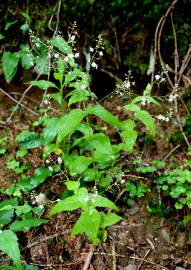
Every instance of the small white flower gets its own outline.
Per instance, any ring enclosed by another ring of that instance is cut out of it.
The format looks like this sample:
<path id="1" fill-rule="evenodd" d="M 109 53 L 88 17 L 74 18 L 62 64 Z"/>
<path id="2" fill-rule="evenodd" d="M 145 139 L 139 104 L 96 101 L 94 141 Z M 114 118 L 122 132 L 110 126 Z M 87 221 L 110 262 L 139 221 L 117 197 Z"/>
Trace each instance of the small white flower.
<path id="1" fill-rule="evenodd" d="M 60 202 L 61 200 L 60 199 L 56 199 L 56 202 Z"/>
<path id="2" fill-rule="evenodd" d="M 123 179 L 119 182 L 122 184 L 126 183 L 125 182 L 125 180 Z"/>
<path id="3" fill-rule="evenodd" d="M 156 82 L 157 81 L 160 79 L 160 75 L 155 75 Z"/>
<path id="4" fill-rule="evenodd" d="M 39 205 L 40 210 L 41 209 L 44 209 L 44 206 L 43 205 Z"/>
<path id="5" fill-rule="evenodd" d="M 126 80 L 123 85 L 125 85 L 123 86 L 127 89 L 129 89 L 131 85 L 130 83 L 131 82 Z"/>
<path id="6" fill-rule="evenodd" d="M 179 95 L 175 94 L 175 95 L 170 94 L 168 101 L 170 102 L 174 101 L 177 97 Z"/>
<path id="7" fill-rule="evenodd" d="M 94 50 L 91 46 L 90 48 L 90 52 L 94 52 Z"/>
<path id="8" fill-rule="evenodd" d="M 69 58 L 66 56 L 64 59 L 65 62 L 68 62 Z"/>
<path id="9" fill-rule="evenodd" d="M 81 85 L 81 90 L 85 90 L 86 89 L 86 85 Z"/>
<path id="10" fill-rule="evenodd" d="M 141 105 L 145 106 L 146 105 L 146 101 L 145 97 L 142 97 L 141 101 Z"/>
<path id="11" fill-rule="evenodd" d="M 169 122 L 169 117 L 167 116 L 161 115 L 161 114 L 157 116 L 157 119 L 162 121 Z"/>
<path id="12" fill-rule="evenodd" d="M 98 68 L 98 65 L 94 62 L 93 63 L 92 61 L 91 66 L 96 69 Z"/>
<path id="13" fill-rule="evenodd" d="M 50 165 L 48 168 L 52 173 L 53 169 Z"/>
<path id="14" fill-rule="evenodd" d="M 99 56 L 103 56 L 103 52 L 101 50 L 99 53 Z"/>
<path id="15" fill-rule="evenodd" d="M 45 162 L 48 164 L 50 163 L 50 160 L 47 159 Z"/>
<path id="16" fill-rule="evenodd" d="M 59 54 L 57 53 L 55 53 L 54 56 L 55 58 L 59 58 Z"/>
<path id="17" fill-rule="evenodd" d="M 48 99 L 45 99 L 44 102 L 45 105 L 48 105 L 49 103 Z"/>
<path id="18" fill-rule="evenodd" d="M 63 161 L 62 161 L 61 157 L 58 157 L 57 160 L 58 164 L 61 165 Z"/>
<path id="19" fill-rule="evenodd" d="M 71 41 L 74 41 L 75 39 L 75 35 L 73 35 L 70 37 Z"/>
<path id="20" fill-rule="evenodd" d="M 46 202 L 46 195 L 44 193 L 40 193 L 36 196 L 35 197 L 35 201 L 37 204 L 41 204 Z"/>
<path id="21" fill-rule="evenodd" d="M 79 57 L 79 53 L 75 53 L 74 57 L 77 58 Z"/>

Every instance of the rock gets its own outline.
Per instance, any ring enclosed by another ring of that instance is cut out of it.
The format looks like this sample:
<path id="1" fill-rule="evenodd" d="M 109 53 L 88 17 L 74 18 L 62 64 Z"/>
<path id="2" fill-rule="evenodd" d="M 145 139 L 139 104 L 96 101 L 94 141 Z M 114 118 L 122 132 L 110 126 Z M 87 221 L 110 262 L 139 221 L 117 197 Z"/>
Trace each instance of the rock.
<path id="1" fill-rule="evenodd" d="M 129 265 L 123 268 L 123 270 L 136 270 L 137 266 L 133 264 L 129 264 Z"/>
<path id="2" fill-rule="evenodd" d="M 130 208 L 128 211 L 129 215 L 136 215 L 139 211 L 139 207 L 135 207 L 137 206 Z"/>
<path id="3" fill-rule="evenodd" d="M 174 269 L 177 270 L 187 270 L 185 268 L 178 266 Z"/>
<path id="4" fill-rule="evenodd" d="M 179 232 L 178 234 L 177 241 L 176 241 L 179 248 L 181 248 L 185 247 L 186 241 L 186 236 L 184 232 Z"/>

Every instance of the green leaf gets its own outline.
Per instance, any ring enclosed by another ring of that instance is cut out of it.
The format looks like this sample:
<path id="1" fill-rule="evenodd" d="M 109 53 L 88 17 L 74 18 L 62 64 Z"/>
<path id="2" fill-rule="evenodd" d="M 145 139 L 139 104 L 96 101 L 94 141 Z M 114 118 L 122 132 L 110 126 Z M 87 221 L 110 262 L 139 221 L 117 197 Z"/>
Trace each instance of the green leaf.
<path id="1" fill-rule="evenodd" d="M 93 161 L 91 157 L 81 156 L 78 157 L 73 161 L 69 164 L 68 164 L 69 166 L 68 167 L 70 171 L 70 173 L 72 176 L 76 175 L 81 174 L 86 170 L 87 170 L 88 167 Z"/>
<path id="2" fill-rule="evenodd" d="M 80 186 L 80 182 L 78 181 L 66 181 L 65 184 L 66 185 L 68 190 L 73 191 L 74 191 L 78 190 Z"/>
<path id="3" fill-rule="evenodd" d="M 20 252 L 19 248 L 18 241 L 16 234 L 10 230 L 4 230 L 4 231 L 0 233 L 0 250 L 4 252 L 18 265 L 20 265 Z"/>
<path id="4" fill-rule="evenodd" d="M 17 184 L 17 188 L 18 187 L 25 192 L 27 192 L 35 188 L 44 182 L 48 177 L 52 175 L 52 173 L 48 168 L 40 167 L 39 168 L 35 170 L 35 173 L 33 177 L 29 179 L 20 180 Z"/>
<path id="5" fill-rule="evenodd" d="M 68 106 L 71 106 L 72 104 L 88 100 L 88 97 L 92 96 L 91 92 L 87 90 L 77 90 L 73 91 L 71 98 L 69 100 Z"/>
<path id="6" fill-rule="evenodd" d="M 17 23 L 17 20 L 13 21 L 10 21 L 6 22 L 5 28 L 3 29 L 7 30 L 13 25 Z"/>
<path id="7" fill-rule="evenodd" d="M 138 136 L 137 131 L 133 130 L 129 130 L 127 131 L 123 131 L 120 133 L 123 139 L 122 149 L 125 151 L 130 152 L 128 151 L 132 151 L 134 146 L 136 142 L 137 136 Z"/>
<path id="8" fill-rule="evenodd" d="M 48 94 L 57 102 L 59 102 L 57 103 L 61 105 L 63 100 L 63 98 L 60 93 L 50 93 L 52 94 Z"/>
<path id="9" fill-rule="evenodd" d="M 61 118 L 60 119 L 60 127 L 58 131 L 58 135 L 57 140 L 59 144 L 68 134 L 69 134 L 74 132 L 76 128 L 84 117 L 86 116 L 86 113 L 80 109 L 73 109 L 75 110 L 71 110 L 68 114 Z"/>
<path id="10" fill-rule="evenodd" d="M 106 214 L 102 213 L 102 217 L 101 226 L 103 228 L 105 228 L 114 224 L 120 221 L 121 219 L 122 221 L 122 217 L 121 217 L 114 213 L 108 213 Z"/>
<path id="11" fill-rule="evenodd" d="M 21 44 L 20 56 L 21 64 L 23 68 L 28 70 L 29 69 L 33 66 L 34 66 L 34 56 L 30 50 L 30 47 L 26 44 Z"/>
<path id="12" fill-rule="evenodd" d="M 60 80 L 61 82 L 64 75 L 65 65 L 65 64 L 63 59 L 59 58 L 57 65 L 57 69 L 60 76 L 61 76 Z"/>
<path id="13" fill-rule="evenodd" d="M 43 90 L 47 90 L 49 88 L 57 88 L 55 84 L 49 81 L 43 80 L 39 80 L 37 81 L 31 81 L 30 83 L 32 86 L 36 86 L 41 89 Z"/>
<path id="14" fill-rule="evenodd" d="M 72 230 L 72 236 L 73 236 L 84 233 L 86 234 L 89 240 L 95 244 L 98 243 L 98 237 L 97 237 L 100 225 L 101 218 L 100 213 L 95 209 L 91 209 L 93 210 L 81 212 L 83 213 L 81 215 L 80 217 L 75 224 Z"/>
<path id="15" fill-rule="evenodd" d="M 136 118 L 142 122 L 149 130 L 151 135 L 154 136 L 156 135 L 155 122 L 154 118 L 146 111 L 140 110 L 141 111 L 136 111 L 134 114 Z"/>
<path id="16" fill-rule="evenodd" d="M 96 133 L 98 134 L 93 134 L 93 135 L 86 138 L 85 139 L 85 143 L 90 145 L 94 150 L 93 151 L 93 160 L 99 163 L 104 163 L 106 162 L 115 160 L 115 154 L 112 147 L 109 137 L 104 134 L 100 133 Z"/>
<path id="17" fill-rule="evenodd" d="M 39 226 L 44 223 L 47 223 L 48 221 L 47 219 L 43 219 L 37 218 L 31 217 L 33 218 L 25 218 L 24 220 L 20 221 L 16 221 L 11 224 L 10 229 L 14 232 L 24 231 L 25 232 L 30 230 L 31 228 Z"/>
<path id="18" fill-rule="evenodd" d="M 47 51 L 43 51 L 40 55 L 35 58 L 35 62 L 36 64 L 34 68 L 34 69 L 37 73 L 38 74 L 42 75 L 46 75 L 50 72 L 49 68 L 50 70 L 48 63 L 48 53 Z"/>
<path id="19" fill-rule="evenodd" d="M 58 135 L 57 141 L 60 142 L 69 134 L 74 132 L 76 128 L 84 117 L 86 116 L 86 113 L 83 111 L 79 109 L 73 109 L 66 115 L 62 117 L 58 118 L 53 118 L 49 120 L 44 130 L 44 139 L 50 142 L 51 141 Z"/>
<path id="20" fill-rule="evenodd" d="M 20 59 L 19 53 L 4 52 L 2 58 L 2 64 L 3 70 L 7 84 L 8 82 L 9 84 L 15 75 L 16 74 L 19 61 L 19 57 Z"/>
<path id="21" fill-rule="evenodd" d="M 100 195 L 96 195 L 98 196 L 95 196 L 95 200 L 92 201 L 92 206 L 95 207 L 103 207 L 110 208 L 116 210 L 118 210 L 117 206 L 111 201 L 107 198 Z"/>
<path id="22" fill-rule="evenodd" d="M 115 127 L 121 128 L 122 123 L 121 122 L 121 121 L 116 118 L 113 114 L 108 111 L 103 107 L 101 105 L 97 104 L 97 105 L 90 106 L 86 108 L 86 112 L 89 114 L 92 114 L 97 116 L 103 120 L 104 121 L 112 125 L 113 126 L 117 126 Z"/>
<path id="23" fill-rule="evenodd" d="M 72 54 L 72 50 L 71 48 L 65 40 L 65 38 L 64 40 L 61 36 L 57 36 L 53 38 L 50 41 L 52 45 L 59 49 L 59 51 L 66 55 L 71 54 Z"/>
<path id="24" fill-rule="evenodd" d="M 72 196 L 71 196 L 63 200 L 62 200 L 55 205 L 50 211 L 49 214 L 50 216 L 54 215 L 59 212 L 66 211 L 72 211 L 81 207 L 79 206 L 81 205 L 79 200 L 79 196 L 75 195 L 74 195 Z"/>
<path id="25" fill-rule="evenodd" d="M 1 202 L 0 203 L 0 224 L 1 224 L 5 225 L 10 223 L 12 220 L 14 213 L 14 207 L 18 205 L 18 202 L 16 198 L 12 199 L 5 200 Z"/>
<path id="26" fill-rule="evenodd" d="M 42 145 L 42 139 L 40 138 L 39 137 L 35 132 L 31 132 L 27 130 L 23 130 L 23 131 L 19 133 L 16 137 L 16 143 L 23 147 L 25 149 L 31 149 L 39 147 Z"/>
<path id="27" fill-rule="evenodd" d="M 138 111 L 140 110 L 140 107 L 135 104 L 131 103 L 129 104 L 128 104 L 124 106 L 123 107 L 128 111 L 135 111 L 133 112 Z"/>

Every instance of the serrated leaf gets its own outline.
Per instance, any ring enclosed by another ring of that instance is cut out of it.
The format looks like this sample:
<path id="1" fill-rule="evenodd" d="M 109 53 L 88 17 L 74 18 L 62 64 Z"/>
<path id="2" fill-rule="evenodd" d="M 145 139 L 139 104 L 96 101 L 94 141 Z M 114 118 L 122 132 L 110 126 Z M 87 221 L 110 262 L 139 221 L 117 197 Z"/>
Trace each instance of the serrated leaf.
<path id="1" fill-rule="evenodd" d="M 83 211 L 80 217 L 75 224 L 72 230 L 72 236 L 73 236 L 80 234 L 85 233 L 90 241 L 96 244 L 98 241 L 98 237 L 97 237 L 99 229 L 101 218 L 100 213 L 95 209 L 90 210 L 92 211 Z"/>
<path id="2" fill-rule="evenodd" d="M 57 88 L 57 86 L 53 83 L 49 81 L 43 80 L 40 80 L 36 81 L 32 81 L 29 83 L 33 86 L 36 86 L 41 89 L 43 90 L 47 90 L 49 88 Z"/>
<path id="3" fill-rule="evenodd" d="M 146 111 L 140 110 L 141 111 L 136 111 L 134 114 L 136 118 L 142 122 L 149 130 L 151 135 L 154 136 L 156 135 L 155 121 L 153 117 Z"/>
<path id="4" fill-rule="evenodd" d="M 68 106 L 71 106 L 72 104 L 80 102 L 85 101 L 89 98 L 88 97 L 92 96 L 91 92 L 87 90 L 75 90 L 75 92 L 74 90 L 70 99 L 69 98 Z"/>
<path id="5" fill-rule="evenodd" d="M 44 223 L 47 223 L 48 221 L 47 219 L 43 219 L 37 218 L 31 217 L 33 218 L 25 218 L 25 219 L 20 221 L 16 221 L 11 224 L 10 228 L 13 232 L 17 232 L 21 231 L 25 232 L 30 230 L 31 228 L 39 226 Z"/>
<path id="6" fill-rule="evenodd" d="M 16 234 L 10 230 L 5 230 L 1 233 L 0 234 L 0 250 L 6 253 L 17 265 L 20 264 L 20 252 L 19 248 L 18 241 Z"/>
<path id="7" fill-rule="evenodd" d="M 2 58 L 2 64 L 3 70 L 7 84 L 8 82 L 9 84 L 15 75 L 17 71 L 17 69 L 19 62 L 19 57 L 20 59 L 19 53 L 4 52 Z"/>
<path id="8" fill-rule="evenodd" d="M 42 52 L 41 54 L 35 58 L 35 62 L 36 64 L 34 68 L 34 69 L 38 74 L 42 75 L 46 75 L 50 72 L 48 62 L 48 52 L 46 51 Z"/>
<path id="9" fill-rule="evenodd" d="M 72 54 L 72 50 L 71 48 L 65 40 L 65 39 L 60 36 L 55 36 L 57 37 L 52 38 L 50 41 L 52 45 L 59 49 L 59 51 L 66 55 L 71 54 Z"/>
<path id="10" fill-rule="evenodd" d="M 114 224 L 120 221 L 121 219 L 122 221 L 122 217 L 121 217 L 114 213 L 108 213 L 106 214 L 102 213 L 102 217 L 101 226 L 103 228 L 105 228 Z"/>

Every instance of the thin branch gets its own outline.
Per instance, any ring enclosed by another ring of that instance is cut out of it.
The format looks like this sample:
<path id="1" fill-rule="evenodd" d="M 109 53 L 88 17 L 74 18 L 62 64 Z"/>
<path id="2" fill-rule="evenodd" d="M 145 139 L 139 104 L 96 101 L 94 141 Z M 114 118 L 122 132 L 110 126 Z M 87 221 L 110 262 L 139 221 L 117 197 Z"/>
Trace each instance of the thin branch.
<path id="1" fill-rule="evenodd" d="M 29 85 L 29 86 L 24 92 L 20 99 L 17 103 L 17 104 L 12 112 L 6 121 L 6 123 L 10 122 L 11 119 L 15 113 L 18 107 L 19 106 L 20 106 L 22 102 L 25 97 L 25 96 L 29 91 L 32 87 L 32 85 Z M 38 80 L 41 75 L 40 73 L 36 78 L 35 81 Z"/>
<path id="2" fill-rule="evenodd" d="M 83 270 L 88 270 L 92 257 L 94 253 L 95 247 L 96 246 L 92 245 L 91 244 L 89 252 L 86 258 L 84 266 L 83 265 Z"/>
<path id="3" fill-rule="evenodd" d="M 1 88 L 0 87 L 0 92 L 1 92 L 7 96 L 13 101 L 18 104 L 18 102 L 20 106 L 27 110 L 33 114 L 37 116 L 39 114 L 37 113 L 23 104 L 20 102 L 20 104 L 19 101 L 10 95 L 5 91 Z"/>
<path id="4" fill-rule="evenodd" d="M 177 84 L 178 73 L 179 65 L 179 57 L 178 50 L 177 37 L 175 28 L 174 23 L 173 17 L 173 13 L 171 11 L 171 21 L 173 33 L 174 39 L 174 64 L 175 68 L 174 71 L 175 69 L 174 78 L 174 84 Z"/>

